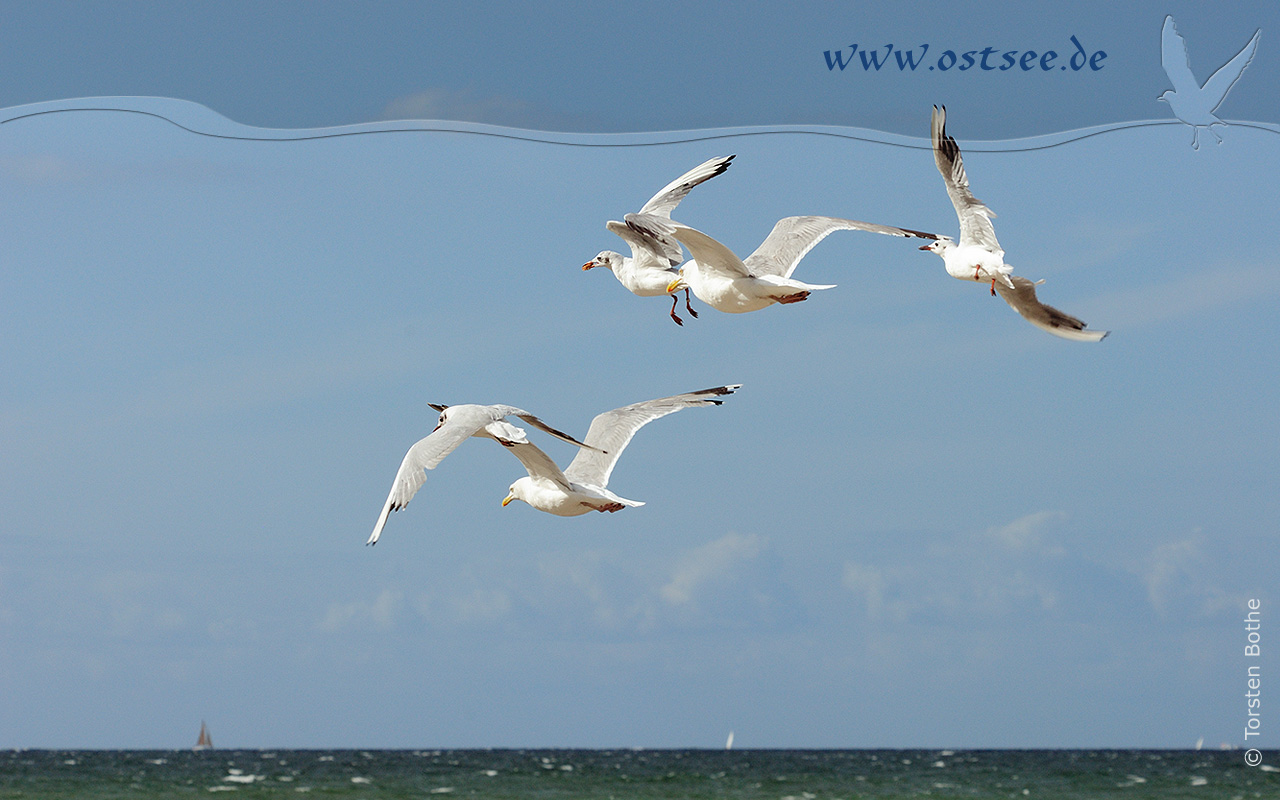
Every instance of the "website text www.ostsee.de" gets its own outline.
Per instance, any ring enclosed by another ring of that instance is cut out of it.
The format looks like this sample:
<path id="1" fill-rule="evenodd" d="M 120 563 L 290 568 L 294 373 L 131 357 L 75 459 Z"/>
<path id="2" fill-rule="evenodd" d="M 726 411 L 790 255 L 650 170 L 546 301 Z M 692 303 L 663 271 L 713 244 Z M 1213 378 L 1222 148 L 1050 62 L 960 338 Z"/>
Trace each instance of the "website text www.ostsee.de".
<path id="1" fill-rule="evenodd" d="M 1097 72 L 1103 69 L 1107 53 L 1102 50 L 1088 51 L 1074 34 L 1069 39 L 1070 45 L 1061 52 L 1051 49 L 1039 51 L 1035 50 L 999 49 L 992 46 L 959 52 L 949 48 L 930 56 L 930 45 L 925 43 L 917 47 L 901 49 L 891 43 L 871 48 L 861 47 L 857 42 L 840 49 L 823 51 L 828 71 L 850 71 L 878 72 L 885 68 L 906 72 L 921 69 L 946 72 L 951 71 L 1006 72 L 1012 70 L 1027 72 L 1075 71 Z"/>

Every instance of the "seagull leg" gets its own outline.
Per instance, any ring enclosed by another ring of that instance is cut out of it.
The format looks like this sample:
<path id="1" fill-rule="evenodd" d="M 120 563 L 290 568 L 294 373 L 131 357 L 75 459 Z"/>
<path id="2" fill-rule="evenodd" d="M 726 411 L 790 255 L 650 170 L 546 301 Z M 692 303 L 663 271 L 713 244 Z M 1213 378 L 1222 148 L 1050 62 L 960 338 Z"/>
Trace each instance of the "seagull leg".
<path id="1" fill-rule="evenodd" d="M 673 294 L 672 296 L 673 300 L 673 304 L 670 312 L 670 316 L 677 325 L 682 326 L 683 324 L 682 320 L 676 315 L 675 310 L 678 301 L 678 297 Z"/>
<path id="2" fill-rule="evenodd" d="M 685 290 L 686 303 L 686 307 L 689 313 L 695 318 L 699 317 L 698 316 L 697 312 L 691 307 L 690 302 L 690 291 L 687 287 Z M 673 307 L 674 310 L 674 304 Z"/>
<path id="3" fill-rule="evenodd" d="M 996 278 L 992 278 L 991 282 L 991 286 L 990 293 L 993 298 L 997 295 L 995 286 L 996 282 Z"/>
<path id="4" fill-rule="evenodd" d="M 788 304 L 800 302 L 806 300 L 811 292 L 805 290 L 796 293 L 784 296 L 780 298 L 776 298 L 776 302 L 783 304 Z"/>
<path id="5" fill-rule="evenodd" d="M 980 278 L 981 265 L 975 265 L 974 270 L 975 268 L 975 273 L 974 280 L 979 282 Z"/>

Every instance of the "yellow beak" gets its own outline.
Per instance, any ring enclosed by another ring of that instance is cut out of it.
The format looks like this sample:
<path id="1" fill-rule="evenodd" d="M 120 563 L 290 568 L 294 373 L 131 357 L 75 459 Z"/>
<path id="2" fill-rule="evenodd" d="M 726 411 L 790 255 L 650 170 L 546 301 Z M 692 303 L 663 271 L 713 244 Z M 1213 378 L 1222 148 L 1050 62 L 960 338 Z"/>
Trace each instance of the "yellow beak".
<path id="1" fill-rule="evenodd" d="M 677 290 L 681 284 L 682 278 L 677 277 L 668 284 L 666 288 L 666 293 L 670 294 Z"/>
<path id="2" fill-rule="evenodd" d="M 501 504 L 504 508 L 511 502 L 515 499 L 514 494 L 508 494 L 504 499 Z"/>

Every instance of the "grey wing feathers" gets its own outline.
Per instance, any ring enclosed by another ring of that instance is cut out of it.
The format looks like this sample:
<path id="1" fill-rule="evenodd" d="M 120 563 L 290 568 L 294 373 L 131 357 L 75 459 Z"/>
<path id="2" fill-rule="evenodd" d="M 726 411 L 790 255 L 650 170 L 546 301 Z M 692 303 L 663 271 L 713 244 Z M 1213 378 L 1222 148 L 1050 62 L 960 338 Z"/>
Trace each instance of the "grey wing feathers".
<path id="1" fill-rule="evenodd" d="M 710 159 L 685 173 L 656 193 L 640 210 L 640 214 L 655 214 L 669 217 L 674 208 L 680 203 L 693 187 L 725 172 L 735 156 L 731 155 L 726 157 L 717 157 Z"/>
<path id="2" fill-rule="evenodd" d="M 677 264 L 684 258 L 678 244 L 667 237 L 656 237 L 624 223 L 616 221 L 606 222 L 606 228 L 624 240 L 630 248 L 633 260 L 641 266 L 655 264 L 667 267 Z M 671 248 L 664 246 L 664 239 L 671 244 Z M 674 257 L 670 251 L 674 247 Z"/>
<path id="3" fill-rule="evenodd" d="M 671 213 L 693 187 L 722 173 L 727 169 L 735 155 L 717 157 L 710 159 L 685 173 L 664 187 L 647 202 L 638 213 L 642 215 L 651 215 L 669 219 Z M 653 233 L 641 232 L 644 244 L 652 253 L 665 260 L 669 266 L 678 265 L 684 258 L 679 244 L 667 231 Z"/>
<path id="4" fill-rule="evenodd" d="M 688 407 L 704 405 L 719 405 L 722 401 L 714 398 L 733 393 L 741 385 L 728 385 L 704 390 L 632 404 L 597 415 L 593 420 L 586 437 L 587 442 L 600 450 L 581 449 L 564 473 L 565 477 L 576 483 L 604 488 L 621 453 L 638 430 L 649 422 Z"/>
<path id="5" fill-rule="evenodd" d="M 534 445 L 527 443 L 503 443 L 504 447 L 519 459 L 530 476 L 534 478 L 544 478 L 556 481 L 566 492 L 570 490 L 569 484 L 561 470 L 541 449 Z"/>
<path id="6" fill-rule="evenodd" d="M 935 106 L 931 122 L 931 136 L 935 162 L 944 179 L 944 183 L 960 222 L 960 245 L 978 244 L 993 252 L 1001 251 L 990 220 L 995 214 L 972 194 L 956 140 L 945 132 L 946 109 Z"/>
<path id="7" fill-rule="evenodd" d="M 1053 307 L 1041 303 L 1036 296 L 1035 283 L 1024 277 L 1018 276 L 1010 276 L 1014 287 L 1010 289 L 997 281 L 995 288 L 1002 298 L 1016 311 L 1035 326 L 1059 337 L 1077 341 L 1100 341 L 1108 335 L 1108 331 L 1094 331 L 1086 330 L 1086 323 Z"/>
<path id="8" fill-rule="evenodd" d="M 590 448 L 591 446 L 578 440 L 566 433 L 552 427 L 533 415 L 523 411 L 517 411 L 513 414 L 523 421 L 563 441 L 585 448 Z"/>
<path id="9" fill-rule="evenodd" d="M 821 216 L 796 216 L 780 219 L 761 245 L 743 263 L 753 276 L 772 275 L 789 278 L 798 264 L 808 252 L 830 234 L 838 230 L 857 230 L 896 236 L 937 239 L 937 235 L 923 232 L 846 219 Z"/>
<path id="10" fill-rule="evenodd" d="M 697 230 L 665 218 L 649 215 L 630 214 L 625 217 L 627 225 L 644 234 L 673 237 L 686 246 L 700 267 L 733 278 L 751 277 L 751 273 L 739 257 L 717 240 Z"/>
<path id="11" fill-rule="evenodd" d="M 433 468 L 464 441 L 491 420 L 486 417 L 466 415 L 466 419 L 455 418 L 412 446 L 406 454 L 393 481 L 390 492 L 367 544 L 376 544 L 390 512 L 405 507 L 425 482 L 425 470 Z"/>

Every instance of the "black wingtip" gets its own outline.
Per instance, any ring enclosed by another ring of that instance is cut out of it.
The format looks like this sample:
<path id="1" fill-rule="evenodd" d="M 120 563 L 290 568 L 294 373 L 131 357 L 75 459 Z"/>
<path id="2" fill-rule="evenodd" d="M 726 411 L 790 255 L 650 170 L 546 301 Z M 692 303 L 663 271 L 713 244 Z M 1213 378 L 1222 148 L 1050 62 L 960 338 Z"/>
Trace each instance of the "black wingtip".
<path id="1" fill-rule="evenodd" d="M 738 389 L 741 388 L 741 384 L 732 384 L 703 390 L 691 393 L 695 395 L 715 395 L 720 396 L 732 394 Z M 723 401 L 713 400 L 708 401 L 719 404 Z"/>

